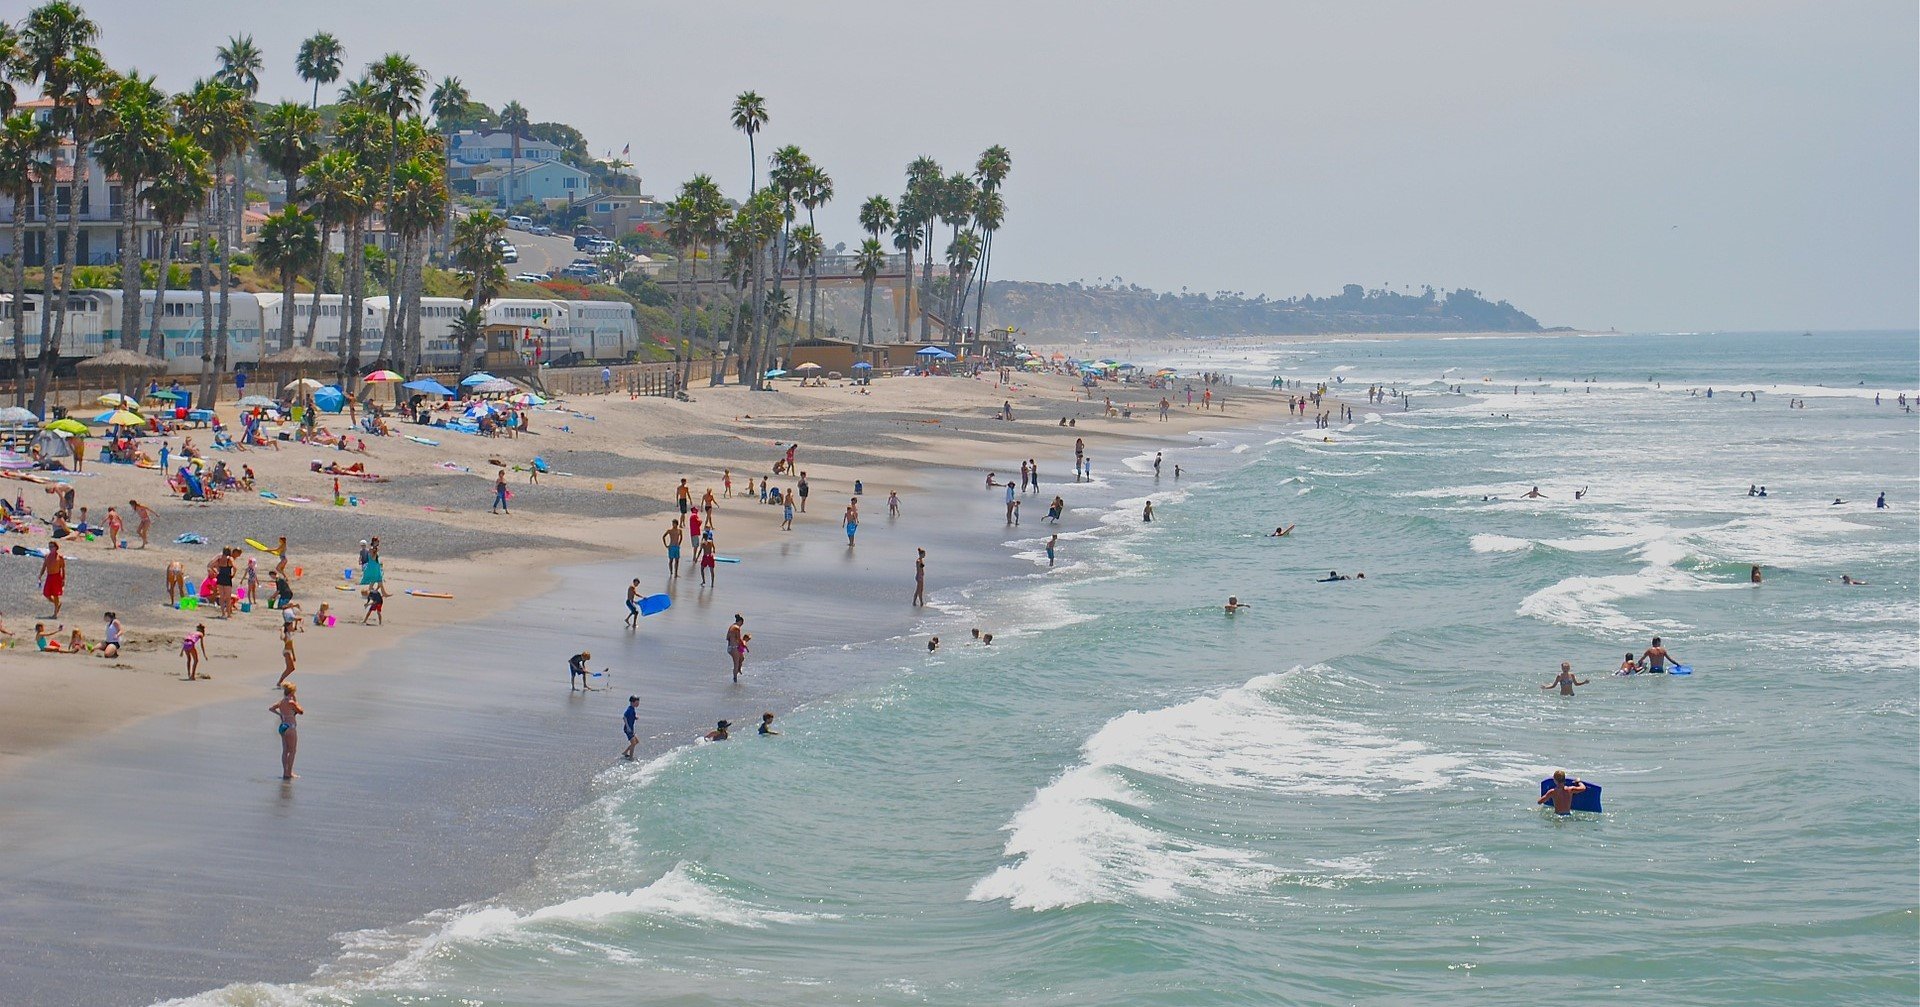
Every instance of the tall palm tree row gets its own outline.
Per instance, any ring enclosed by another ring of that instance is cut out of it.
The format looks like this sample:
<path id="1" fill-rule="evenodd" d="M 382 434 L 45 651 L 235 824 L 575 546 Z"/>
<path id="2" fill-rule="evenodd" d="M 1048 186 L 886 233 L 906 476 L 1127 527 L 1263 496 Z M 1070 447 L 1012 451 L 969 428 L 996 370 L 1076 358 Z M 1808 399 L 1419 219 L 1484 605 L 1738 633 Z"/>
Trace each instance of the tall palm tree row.
<path id="1" fill-rule="evenodd" d="M 530 112 L 517 101 L 511 101 L 501 109 L 501 126 L 509 134 L 510 148 L 510 161 L 508 175 L 500 183 L 501 206 L 511 212 L 515 202 L 516 191 L 523 188 L 518 177 L 518 163 L 521 151 L 521 143 L 530 125 Z"/>
<path id="2" fill-rule="evenodd" d="M 498 240 L 506 231 L 506 221 L 489 210 L 481 209 L 468 214 L 456 223 L 451 252 L 454 263 L 469 275 L 470 281 L 469 307 L 455 328 L 460 358 L 464 363 L 482 333 L 484 324 L 484 306 L 505 281 L 504 266 Z M 476 357 L 473 364 L 478 368 L 480 361 Z"/>
<path id="3" fill-rule="evenodd" d="M 43 175 L 50 172 L 51 166 L 47 160 L 51 143 L 50 133 L 28 112 L 15 112 L 0 123 L 0 193 L 12 202 L 10 272 L 11 312 L 14 373 L 17 378 L 26 374 L 25 312 L 17 308 L 25 303 L 26 282 L 25 255 L 27 212 Z M 16 380 L 15 406 L 27 405 L 26 386 L 24 380 Z"/>
<path id="4" fill-rule="evenodd" d="M 862 320 L 858 338 L 865 346 L 875 343 L 872 310 L 873 291 L 880 267 L 884 265 L 885 253 L 879 241 L 881 234 L 893 227 L 896 221 L 895 207 L 885 195 L 873 195 L 863 203 L 857 215 L 861 228 L 869 237 L 860 247 L 859 260 L 856 265 L 862 276 L 865 288 Z M 867 270 L 868 244 L 877 252 L 872 271 Z"/>
<path id="5" fill-rule="evenodd" d="M 304 81 L 311 82 L 313 88 L 309 107 L 317 109 L 319 89 L 322 84 L 330 85 L 339 79 L 344 59 L 344 47 L 334 35 L 326 32 L 319 32 L 301 42 L 295 60 L 296 73 Z"/>
<path id="6" fill-rule="evenodd" d="M 168 289 L 174 246 L 187 219 L 201 209 L 215 182 L 211 159 L 207 151 L 176 127 L 170 131 L 165 143 L 157 152 L 153 180 L 143 194 L 159 226 L 159 260 L 157 264 L 155 290 L 146 340 L 146 353 L 157 358 L 163 355 L 162 319 L 165 295 Z"/>
<path id="7" fill-rule="evenodd" d="M 171 112 L 168 96 L 155 86 L 153 78 L 143 78 L 135 71 L 118 82 L 106 102 L 102 133 L 96 142 L 96 152 L 106 168 L 121 181 L 121 230 L 119 254 L 122 292 L 121 347 L 132 351 L 139 347 L 140 329 L 141 250 L 138 239 L 138 211 L 143 202 L 141 186 L 158 169 L 161 152 L 171 133 Z"/>

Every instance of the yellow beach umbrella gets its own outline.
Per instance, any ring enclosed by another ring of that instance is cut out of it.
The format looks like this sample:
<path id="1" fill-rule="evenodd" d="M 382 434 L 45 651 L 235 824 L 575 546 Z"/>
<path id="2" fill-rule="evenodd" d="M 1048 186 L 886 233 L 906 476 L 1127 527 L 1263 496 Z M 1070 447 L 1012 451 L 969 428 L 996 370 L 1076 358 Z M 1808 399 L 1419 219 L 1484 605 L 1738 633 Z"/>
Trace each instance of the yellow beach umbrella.
<path id="1" fill-rule="evenodd" d="M 96 400 L 98 404 L 113 407 L 130 410 L 138 408 L 138 402 L 130 397 L 120 393 L 110 393 L 101 396 Z"/>
<path id="2" fill-rule="evenodd" d="M 64 418 L 52 421 L 43 425 L 43 429 L 62 433 L 83 435 L 88 432 L 85 425 L 70 418 Z"/>
<path id="3" fill-rule="evenodd" d="M 102 424 L 108 426 L 144 426 L 146 421 L 135 413 L 122 409 L 114 411 L 99 419 Z"/>

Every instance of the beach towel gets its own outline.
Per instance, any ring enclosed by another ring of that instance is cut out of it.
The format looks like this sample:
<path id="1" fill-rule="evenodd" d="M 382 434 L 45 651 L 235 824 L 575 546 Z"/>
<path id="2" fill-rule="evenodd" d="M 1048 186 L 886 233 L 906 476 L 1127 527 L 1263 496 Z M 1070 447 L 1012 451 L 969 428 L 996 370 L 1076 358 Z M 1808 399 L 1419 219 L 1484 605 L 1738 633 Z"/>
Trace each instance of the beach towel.
<path id="1" fill-rule="evenodd" d="M 207 543 L 207 538 L 197 533 L 187 532 L 181 534 L 174 539 L 175 544 L 193 544 L 198 545 Z"/>

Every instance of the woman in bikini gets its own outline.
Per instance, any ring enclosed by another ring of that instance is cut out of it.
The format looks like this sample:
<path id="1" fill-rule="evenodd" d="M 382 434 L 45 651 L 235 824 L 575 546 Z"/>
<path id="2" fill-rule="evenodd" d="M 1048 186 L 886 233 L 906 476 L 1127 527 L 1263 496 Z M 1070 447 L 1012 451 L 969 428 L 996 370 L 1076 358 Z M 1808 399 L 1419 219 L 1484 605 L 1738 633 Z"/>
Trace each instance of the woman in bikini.
<path id="1" fill-rule="evenodd" d="M 296 718 L 305 711 L 296 700 L 297 686 L 289 683 L 282 686 L 283 698 L 267 709 L 281 718 L 278 728 L 282 747 L 281 757 L 284 781 L 297 778 L 293 771 L 297 747 L 297 729 Z"/>

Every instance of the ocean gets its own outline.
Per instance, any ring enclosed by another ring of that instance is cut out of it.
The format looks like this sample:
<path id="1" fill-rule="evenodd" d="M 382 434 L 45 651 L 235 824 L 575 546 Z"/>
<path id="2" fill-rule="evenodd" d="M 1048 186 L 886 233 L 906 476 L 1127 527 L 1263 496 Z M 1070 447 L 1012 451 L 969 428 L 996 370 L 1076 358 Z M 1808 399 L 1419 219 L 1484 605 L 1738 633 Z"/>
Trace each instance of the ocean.
<path id="1" fill-rule="evenodd" d="M 1908 333 L 1560 336 L 1287 344 L 1203 343 L 1168 365 L 1232 373 L 1236 384 L 1327 380 L 1356 400 L 1374 383 L 1412 396 L 1355 408 L 1352 424 L 1235 426 L 1168 450 L 1157 480 L 1150 455 L 1096 460 L 1095 484 L 1069 484 L 1057 567 L 1046 568 L 1041 522 L 979 528 L 979 548 L 1003 553 L 1004 575 L 936 590 L 922 625 L 905 637 L 820 644 L 762 674 L 853 685 L 781 716 L 782 736 L 686 746 L 599 773 L 589 801 L 559 822 L 531 880 L 487 900 L 343 938 L 343 953 L 308 983 L 232 986 L 192 1000 L 214 1004 L 457 1005 L 1500 1004 L 1638 1002 L 1661 1004 L 1886 1004 L 1915 1002 L 1920 862 L 1920 420 L 1894 403 L 1920 389 L 1920 338 Z M 1540 779 L 1556 768 L 1605 785 L 1606 813 L 1557 819 L 1534 807 Z M 1611 674 L 1655 635 L 1696 671 L 1690 677 Z M 1589 683 L 1569 699 L 1542 688 L 1565 660 Z M 1223 616 L 1229 593 L 1253 607 Z"/>

